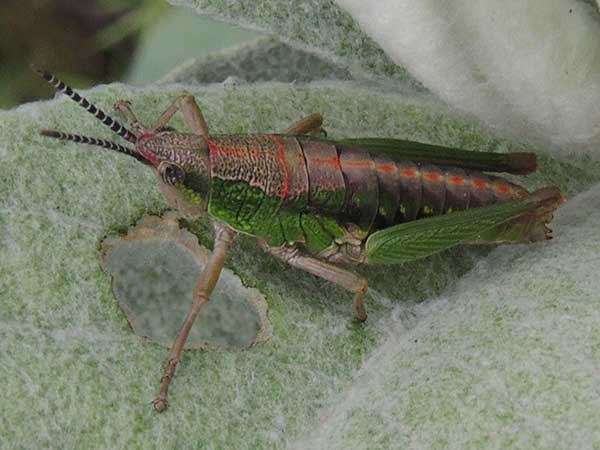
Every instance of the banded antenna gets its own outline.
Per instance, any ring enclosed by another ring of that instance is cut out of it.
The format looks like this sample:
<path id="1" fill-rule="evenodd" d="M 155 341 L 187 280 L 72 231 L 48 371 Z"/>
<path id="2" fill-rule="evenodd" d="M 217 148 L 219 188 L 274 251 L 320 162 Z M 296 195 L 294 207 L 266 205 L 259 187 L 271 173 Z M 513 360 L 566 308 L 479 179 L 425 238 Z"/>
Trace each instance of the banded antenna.
<path id="1" fill-rule="evenodd" d="M 140 162 L 147 163 L 147 161 L 139 154 L 135 150 L 113 142 L 102 139 L 94 138 L 51 130 L 41 130 L 40 134 L 44 136 L 64 140 L 93 145 L 116 151 L 134 157 Z"/>
<path id="2" fill-rule="evenodd" d="M 137 139 L 135 135 L 128 129 L 91 103 L 85 98 L 81 96 L 69 86 L 48 72 L 32 66 L 32 69 L 58 91 L 66 95 L 81 106 L 107 126 L 114 132 L 123 138 L 130 142 L 135 143 Z"/>

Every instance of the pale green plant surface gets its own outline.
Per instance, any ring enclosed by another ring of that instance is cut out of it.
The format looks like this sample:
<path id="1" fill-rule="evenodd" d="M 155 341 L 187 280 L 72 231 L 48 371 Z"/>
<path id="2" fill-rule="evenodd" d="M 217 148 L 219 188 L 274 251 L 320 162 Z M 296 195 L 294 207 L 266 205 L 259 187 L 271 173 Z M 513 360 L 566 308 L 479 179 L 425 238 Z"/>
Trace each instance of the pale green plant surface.
<path id="1" fill-rule="evenodd" d="M 395 449 L 500 448 L 537 449 L 560 448 L 596 449 L 600 444 L 600 432 L 596 425 L 600 419 L 599 363 L 600 359 L 600 318 L 597 269 L 600 258 L 600 244 L 597 238 L 600 221 L 600 184 L 573 199 L 558 212 L 554 225 L 557 240 L 539 245 L 497 248 L 484 258 L 453 287 L 422 305 L 430 313 L 410 329 L 406 328 L 404 317 L 394 315 L 389 324 L 388 335 L 365 361 L 350 387 L 333 400 L 323 414 L 327 419 L 301 438 L 292 448 L 363 449 Z"/>
<path id="2" fill-rule="evenodd" d="M 258 288 L 267 298 L 274 338 L 245 351 L 186 351 L 171 392 L 172 409 L 160 416 L 148 404 L 155 395 L 167 351 L 132 334 L 111 290 L 111 279 L 100 269 L 100 244 L 106 235 L 124 230 L 146 214 L 158 214 L 168 208 L 150 172 L 132 159 L 81 145 L 60 143 L 37 136 L 38 129 L 50 128 L 109 138 L 111 133 L 65 97 L 0 113 L 0 372 L 6 385 L 0 409 L 0 448 L 114 448 L 301 449 L 598 448 L 600 340 L 598 257 L 600 167 L 589 153 L 574 154 L 571 148 L 551 149 L 556 159 L 544 150 L 493 136 L 431 95 L 401 68 L 395 66 L 334 2 L 266 0 L 258 3 L 212 0 L 177 0 L 203 13 L 276 34 L 289 44 L 279 45 L 262 37 L 244 47 L 210 55 L 171 73 L 171 80 L 193 83 L 134 89 L 121 85 L 103 86 L 85 93 L 107 111 L 118 98 L 129 98 L 144 122 L 152 122 L 179 93 L 196 94 L 213 133 L 239 133 L 281 130 L 304 114 L 321 111 L 330 137 L 389 136 L 484 151 L 536 151 L 540 156 L 540 172 L 525 178 L 511 177 L 531 188 L 558 184 L 570 199 L 557 215 L 554 241 L 492 249 L 459 248 L 408 265 L 358 269 L 370 280 L 367 323 L 353 323 L 348 292 L 285 266 L 260 252 L 251 238 L 243 237 L 234 247 L 227 264 L 247 285 Z M 300 82 L 321 78 L 356 78 L 363 82 L 335 82 L 196 85 L 233 76 L 256 82 L 271 78 L 288 81 L 297 73 Z M 208 247 L 213 244 L 207 219 L 184 224 Z M 178 116 L 174 126 L 185 129 Z"/>
<path id="3" fill-rule="evenodd" d="M 189 10 L 184 8 L 175 8 L 168 6 L 158 21 L 141 33 L 139 46 L 134 59 L 130 67 L 127 82 L 137 85 L 153 82 L 169 73 L 173 67 L 178 65 L 190 58 L 204 58 L 219 50 L 258 38 L 260 34 L 253 31 L 215 21 L 195 14 L 190 14 Z"/>
<path id="4" fill-rule="evenodd" d="M 193 58 L 178 66 L 159 80 L 162 84 L 175 82 L 190 83 L 203 83 L 222 82 L 233 83 L 274 81 L 289 82 L 305 82 L 315 80 L 347 80 L 352 78 L 349 70 L 330 61 L 318 54 L 301 49 L 294 48 L 270 36 L 263 36 L 249 42 L 222 50 L 201 58 Z"/>
<path id="5" fill-rule="evenodd" d="M 488 0 L 473 3 L 469 0 L 413 2 L 409 0 L 315 0 L 246 2 L 234 0 L 170 0 L 172 4 L 183 5 L 203 14 L 271 33 L 292 44 L 323 52 L 330 57 L 387 84 L 389 91 L 399 92 L 407 88 L 430 91 L 456 109 L 457 113 L 473 117 L 505 136 L 550 148 L 558 155 L 566 149 L 594 155 L 600 141 L 600 115 L 596 99 L 600 95 L 599 70 L 600 16 L 595 2 L 576 0 L 510 0 L 503 2 Z"/>
<path id="6" fill-rule="evenodd" d="M 38 129 L 50 128 L 113 139 L 109 131 L 65 97 L 0 113 L 0 274 L 0 374 L 5 383 L 0 410 L 0 448 L 410 448 L 480 447 L 479 443 L 518 448 L 544 448 L 549 439 L 580 441 L 582 449 L 598 443 L 594 416 L 598 410 L 598 336 L 597 295 L 600 283 L 592 271 L 598 250 L 594 232 L 600 223 L 593 191 L 565 211 L 556 225 L 556 241 L 487 251 L 459 249 L 405 266 L 362 269 L 373 287 L 367 301 L 370 317 L 364 325 L 353 323 L 348 292 L 287 267 L 261 253 L 250 238 L 243 238 L 234 248 L 227 266 L 266 295 L 274 336 L 270 341 L 245 351 L 186 352 L 171 391 L 172 409 L 160 416 L 150 408 L 167 354 L 164 348 L 133 335 L 111 291 L 111 278 L 100 270 L 100 243 L 104 236 L 133 224 L 144 214 L 161 212 L 167 207 L 150 172 L 133 159 L 82 145 L 61 143 L 38 136 Z M 330 137 L 377 135 L 420 140 L 476 150 L 506 151 L 522 147 L 491 136 L 475 125 L 453 115 L 443 104 L 425 96 L 402 97 L 352 83 L 334 82 L 299 86 L 272 83 L 234 87 L 178 85 L 133 89 L 119 84 L 97 88 L 85 94 L 106 110 L 119 98 L 131 99 L 142 120 L 149 123 L 184 90 L 197 96 L 213 133 L 240 133 L 283 129 L 303 114 L 322 111 Z M 530 187 L 558 183 L 570 196 L 600 181 L 600 169 L 582 156 L 563 164 L 542 154 L 541 172 L 525 182 Z M 208 246 L 211 240 L 205 220 L 189 225 Z M 518 432 L 537 432 L 540 438 L 512 439 Z M 179 117 L 174 126 L 185 129 Z"/>
<path id="7" fill-rule="evenodd" d="M 338 7 L 333 0 L 303 0 L 290 2 L 285 0 L 266 0 L 259 2 L 242 2 L 234 0 L 169 0 L 172 4 L 185 6 L 202 14 L 221 20 L 272 34 L 285 41 L 295 45 L 321 51 L 330 58 L 349 66 L 361 72 L 368 72 L 385 78 L 389 77 L 400 83 L 408 85 L 413 88 L 422 89 L 421 85 L 401 67 L 397 66 L 388 58 L 377 44 L 363 32 L 349 14 Z"/>

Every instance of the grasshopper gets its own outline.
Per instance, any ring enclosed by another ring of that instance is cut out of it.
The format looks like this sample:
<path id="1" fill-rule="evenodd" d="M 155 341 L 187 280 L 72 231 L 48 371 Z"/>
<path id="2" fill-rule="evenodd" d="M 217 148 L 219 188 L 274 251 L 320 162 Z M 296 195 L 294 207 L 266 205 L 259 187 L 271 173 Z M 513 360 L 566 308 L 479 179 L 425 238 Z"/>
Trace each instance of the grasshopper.
<path id="1" fill-rule="evenodd" d="M 552 238 L 546 224 L 552 220 L 552 212 L 565 200 L 558 187 L 546 187 L 530 193 L 524 188 L 505 179 L 483 172 L 502 172 L 525 175 L 537 169 L 536 155 L 529 153 L 497 153 L 474 152 L 396 139 L 370 138 L 332 140 L 323 137 L 321 114 L 311 114 L 277 134 L 210 135 L 205 119 L 193 96 L 185 95 L 178 97 L 150 127 L 141 124 L 127 101 L 118 101 L 113 107 L 130 121 L 128 129 L 48 72 L 35 69 L 55 89 L 79 104 L 132 146 L 58 131 L 41 130 L 43 136 L 98 146 L 134 157 L 154 172 L 169 204 L 190 219 L 206 213 L 212 219 L 215 235 L 213 252 L 194 289 L 192 306 L 170 350 L 161 380 L 159 393 L 153 403 L 155 410 L 161 412 L 169 408 L 168 391 L 192 325 L 215 287 L 231 244 L 240 233 L 256 237 L 260 246 L 289 265 L 339 285 L 353 293 L 354 316 L 361 322 L 367 318 L 364 300 L 368 287 L 366 279 L 336 264 L 395 264 L 422 258 L 460 244 L 528 243 Z M 191 132 L 179 132 L 167 126 L 176 111 L 181 112 Z"/>

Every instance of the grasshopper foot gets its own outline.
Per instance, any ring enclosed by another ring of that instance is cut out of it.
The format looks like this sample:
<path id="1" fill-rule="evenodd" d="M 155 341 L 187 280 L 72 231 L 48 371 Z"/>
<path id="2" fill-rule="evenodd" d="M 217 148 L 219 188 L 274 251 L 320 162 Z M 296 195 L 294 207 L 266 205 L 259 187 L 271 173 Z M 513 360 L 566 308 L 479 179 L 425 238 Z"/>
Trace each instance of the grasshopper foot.
<path id="1" fill-rule="evenodd" d="M 161 413 L 168 409 L 169 405 L 168 399 L 164 398 L 160 398 L 160 397 L 155 399 L 152 403 L 153 407 L 156 412 Z"/>
<path id="2" fill-rule="evenodd" d="M 130 126 L 136 133 L 141 134 L 145 133 L 147 130 L 145 126 L 140 123 L 136 115 L 131 108 L 131 101 L 121 99 L 116 101 L 113 106 L 113 109 L 117 112 L 121 114 L 130 122 Z"/>
<path id="3" fill-rule="evenodd" d="M 135 114 L 132 110 L 132 104 L 129 100 L 119 99 L 113 105 L 113 110 L 120 114 L 124 117 L 130 122 L 138 122 L 137 118 Z"/>
<path id="4" fill-rule="evenodd" d="M 357 289 L 353 301 L 353 306 L 355 314 L 355 318 L 360 322 L 364 322 L 368 317 L 364 303 L 364 298 L 368 290 L 368 285 L 366 280 L 362 279 L 360 287 Z"/>
<path id="5" fill-rule="evenodd" d="M 131 103 L 129 100 L 119 99 L 113 105 L 113 109 L 118 112 L 121 112 L 126 111 L 131 109 Z"/>

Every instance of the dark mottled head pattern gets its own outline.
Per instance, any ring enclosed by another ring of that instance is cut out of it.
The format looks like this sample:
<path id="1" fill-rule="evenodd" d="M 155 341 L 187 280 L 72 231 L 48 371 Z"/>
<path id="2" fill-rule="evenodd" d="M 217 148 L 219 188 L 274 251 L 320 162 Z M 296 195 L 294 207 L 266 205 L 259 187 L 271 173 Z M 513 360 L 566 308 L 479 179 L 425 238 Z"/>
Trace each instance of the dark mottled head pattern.
<path id="1" fill-rule="evenodd" d="M 136 152 L 143 156 L 150 164 L 157 168 L 163 162 L 170 163 L 179 167 L 183 170 L 183 176 L 177 179 L 182 179 L 182 183 L 174 186 L 185 194 L 186 198 L 196 204 L 206 203 L 210 190 L 210 161 L 207 142 L 203 136 L 192 134 L 167 131 L 154 134 L 141 135 L 136 141 Z"/>
<path id="2" fill-rule="evenodd" d="M 136 151 L 143 155 L 148 161 L 156 165 L 162 161 L 166 161 L 174 163 L 183 167 L 188 167 L 205 172 L 209 170 L 208 148 L 204 137 L 195 134 L 174 132 L 161 132 L 161 133 L 142 135 L 137 139 L 136 146 Z"/>

